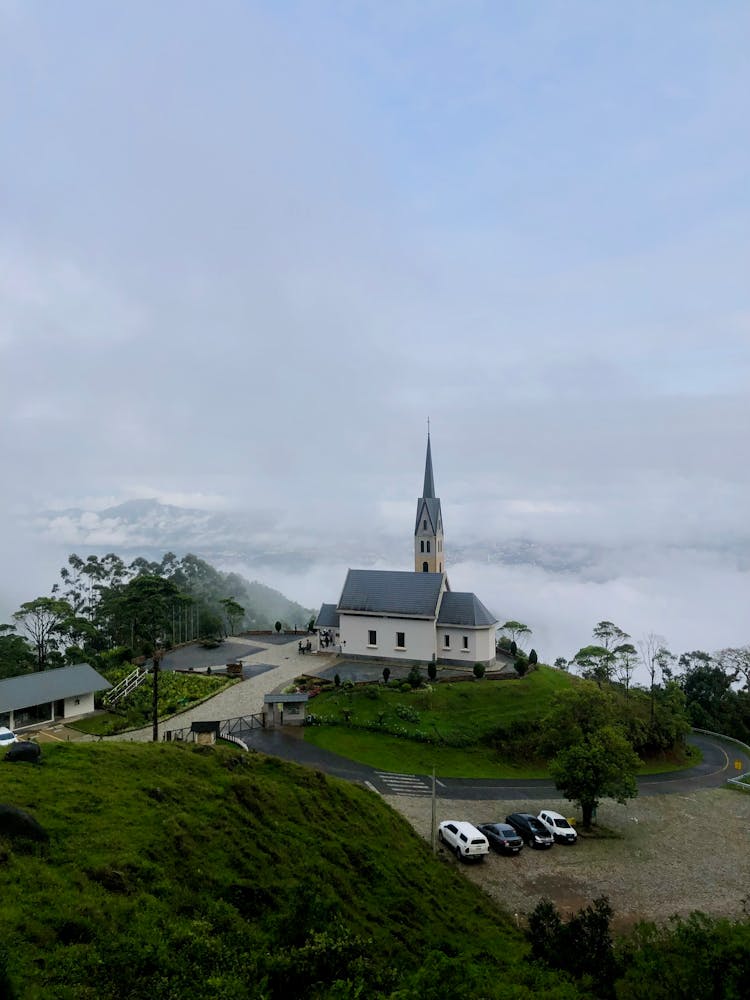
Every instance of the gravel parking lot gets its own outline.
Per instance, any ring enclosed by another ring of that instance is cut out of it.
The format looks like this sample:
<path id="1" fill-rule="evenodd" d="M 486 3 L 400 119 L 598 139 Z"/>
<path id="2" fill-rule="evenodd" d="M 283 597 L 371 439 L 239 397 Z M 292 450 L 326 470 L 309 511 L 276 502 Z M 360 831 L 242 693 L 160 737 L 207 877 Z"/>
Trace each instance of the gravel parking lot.
<path id="1" fill-rule="evenodd" d="M 599 896 L 607 895 L 615 912 L 614 927 L 621 930 L 644 918 L 664 923 L 673 914 L 686 915 L 697 909 L 716 916 L 739 917 L 750 914 L 750 793 L 720 788 L 696 791 L 689 794 L 654 795 L 633 800 L 625 806 L 605 801 L 598 810 L 598 827 L 613 834 L 606 839 L 582 838 L 572 847 L 558 845 L 543 851 L 525 847 L 517 857 L 507 857 L 492 853 L 480 864 L 461 864 L 461 870 L 506 909 L 523 919 L 543 896 L 552 900 L 563 913 L 575 912 Z M 453 801 L 439 799 L 436 820 L 460 819 L 478 823 L 502 820 L 513 811 L 537 812 L 545 805 L 570 817 L 577 815 L 570 803 L 561 800 L 537 803 L 526 801 Z M 387 801 L 429 840 L 432 806 L 429 797 L 388 796 Z M 443 847 L 438 850 L 451 864 L 458 864 Z"/>

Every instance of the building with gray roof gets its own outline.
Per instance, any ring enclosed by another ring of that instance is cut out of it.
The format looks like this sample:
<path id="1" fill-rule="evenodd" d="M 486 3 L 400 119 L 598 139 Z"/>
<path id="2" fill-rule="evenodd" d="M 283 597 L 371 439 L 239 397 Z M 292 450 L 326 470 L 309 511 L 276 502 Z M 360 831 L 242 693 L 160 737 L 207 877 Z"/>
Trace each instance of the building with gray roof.
<path id="1" fill-rule="evenodd" d="M 0 724 L 15 730 L 85 714 L 94 710 L 94 693 L 111 688 L 111 684 L 86 662 L 74 665 L 25 674 L 0 681 Z"/>

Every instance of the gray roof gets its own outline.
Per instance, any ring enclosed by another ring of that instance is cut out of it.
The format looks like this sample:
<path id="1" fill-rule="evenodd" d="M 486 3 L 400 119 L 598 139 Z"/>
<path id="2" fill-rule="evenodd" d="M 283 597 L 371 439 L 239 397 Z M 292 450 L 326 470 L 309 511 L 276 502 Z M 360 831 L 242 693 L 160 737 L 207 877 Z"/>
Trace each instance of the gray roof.
<path id="1" fill-rule="evenodd" d="M 80 663 L 75 665 L 51 669 L 10 678 L 0 681 L 0 711 L 10 711 L 108 689 L 113 686 L 87 663 Z"/>
<path id="2" fill-rule="evenodd" d="M 443 581 L 443 573 L 420 573 L 404 571 L 357 570 L 349 569 L 338 605 L 338 611 L 402 615 L 416 617 L 431 617 L 435 615 Z"/>
<path id="3" fill-rule="evenodd" d="M 452 625 L 468 627 L 483 627 L 495 625 L 497 620 L 473 593 L 465 592 L 449 592 L 443 595 L 438 618 L 438 625 Z"/>
<path id="4" fill-rule="evenodd" d="M 339 616 L 336 610 L 336 604 L 330 603 L 323 603 L 314 624 L 316 628 L 339 628 L 340 622 Z"/>
<path id="5" fill-rule="evenodd" d="M 442 523 L 441 514 L 441 506 L 439 498 L 431 497 L 433 498 L 420 498 L 417 503 L 417 511 L 415 525 L 415 534 L 418 534 L 420 530 L 420 521 L 423 520 L 423 510 L 425 510 L 433 533 L 437 533 Z"/>
<path id="6" fill-rule="evenodd" d="M 308 701 L 308 693 L 298 692 L 286 694 L 278 693 L 264 694 L 264 704 L 274 704 L 303 703 Z"/>

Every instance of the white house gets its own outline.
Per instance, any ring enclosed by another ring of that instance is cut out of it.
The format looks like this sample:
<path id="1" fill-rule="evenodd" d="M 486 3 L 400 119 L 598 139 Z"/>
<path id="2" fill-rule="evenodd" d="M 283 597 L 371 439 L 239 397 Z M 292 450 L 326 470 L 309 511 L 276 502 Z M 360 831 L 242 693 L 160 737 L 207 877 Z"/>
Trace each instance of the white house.
<path id="1" fill-rule="evenodd" d="M 15 730 L 57 720 L 85 714 L 94 710 L 94 696 L 96 692 L 109 689 L 112 685 L 87 663 L 25 674 L 0 681 L 0 724 Z"/>
<path id="2" fill-rule="evenodd" d="M 440 499 L 435 496 L 430 439 L 428 435 L 423 494 L 418 500 L 414 536 L 414 571 L 349 570 L 337 605 L 323 604 L 315 624 L 319 628 L 329 627 L 336 622 L 341 650 L 349 657 L 422 663 L 429 662 L 458 665 L 491 664 L 495 659 L 495 627 L 498 621 L 472 592 L 451 592 L 445 568 L 443 525 Z"/>

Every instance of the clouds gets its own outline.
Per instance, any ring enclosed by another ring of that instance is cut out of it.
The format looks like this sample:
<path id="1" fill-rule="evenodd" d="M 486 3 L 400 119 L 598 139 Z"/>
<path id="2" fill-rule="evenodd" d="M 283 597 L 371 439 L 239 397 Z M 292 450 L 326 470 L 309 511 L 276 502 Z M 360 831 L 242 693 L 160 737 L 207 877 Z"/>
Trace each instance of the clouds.
<path id="1" fill-rule="evenodd" d="M 136 496 L 177 499 L 178 504 L 274 513 L 273 528 L 296 544 L 365 533 L 374 544 L 397 538 L 420 484 L 425 416 L 433 417 L 436 473 L 449 535 L 459 544 L 598 545 L 617 555 L 619 572 L 630 580 L 629 550 L 650 546 L 672 562 L 677 548 L 708 548 L 728 559 L 744 543 L 750 486 L 745 465 L 750 367 L 747 140 L 736 124 L 748 118 L 747 12 L 697 4 L 686 19 L 676 3 L 634 11 L 581 3 L 542 10 L 485 4 L 333 8 L 302 2 L 286 7 L 226 1 L 217 5 L 135 3 L 119 9 L 4 5 L 0 84 L 8 114 L 3 136 L 0 253 L 0 409 L 4 453 L 12 471 L 7 508 L 29 514 L 88 495 L 94 508 Z M 628 587 L 610 594 L 627 605 Z"/>

